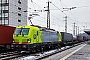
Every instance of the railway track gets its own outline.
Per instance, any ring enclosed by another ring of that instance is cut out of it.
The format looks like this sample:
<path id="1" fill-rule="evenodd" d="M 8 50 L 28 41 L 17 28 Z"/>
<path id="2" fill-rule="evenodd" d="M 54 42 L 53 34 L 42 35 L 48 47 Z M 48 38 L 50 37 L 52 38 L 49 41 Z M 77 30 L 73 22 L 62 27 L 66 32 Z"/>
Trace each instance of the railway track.
<path id="1" fill-rule="evenodd" d="M 36 58 L 34 59 L 36 60 L 40 60 L 49 56 L 51 56 L 58 53 L 66 50 L 74 47 L 81 44 L 80 42 L 79 44 L 75 44 L 71 46 L 67 46 L 60 48 L 62 49 L 57 49 L 54 51 L 50 53 L 46 54 L 43 55 Z"/>
<path id="2" fill-rule="evenodd" d="M 44 52 L 43 51 L 43 55 L 42 53 L 38 53 L 25 56 L 22 58 L 19 59 L 21 60 L 26 59 L 26 60 L 30 59 L 28 60 L 40 60 L 47 57 L 55 54 L 63 51 L 69 49 L 78 45 L 83 44 L 81 43 L 77 43 L 79 44 L 75 44 L 71 46 L 67 46 L 60 48 L 62 49 L 57 49 Z"/>
<path id="3" fill-rule="evenodd" d="M 3 60 L 17 60 L 15 59 L 20 60 L 26 59 L 33 60 L 40 60 L 44 58 L 52 55 L 63 51 L 69 49 L 78 45 L 83 44 L 81 43 L 77 43 L 79 44 L 75 44 L 71 46 L 67 46 L 60 48 L 62 49 L 58 49 L 47 51 L 42 53 L 40 52 L 41 53 L 28 54 L 21 54 L 17 51 L 12 52 L 2 53 L 0 55 L 0 59 Z"/>
<path id="4" fill-rule="evenodd" d="M 9 52 L 3 53 L 0 54 L 0 59 L 3 60 L 7 60 L 12 59 L 23 56 L 16 51 L 13 52 Z"/>

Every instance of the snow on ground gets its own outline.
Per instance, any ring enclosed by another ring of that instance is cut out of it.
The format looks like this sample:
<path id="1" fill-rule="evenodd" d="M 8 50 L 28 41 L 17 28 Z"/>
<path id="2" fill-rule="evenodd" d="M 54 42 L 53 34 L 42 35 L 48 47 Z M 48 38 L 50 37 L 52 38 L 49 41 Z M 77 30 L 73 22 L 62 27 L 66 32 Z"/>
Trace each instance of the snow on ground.
<path id="1" fill-rule="evenodd" d="M 39 57 L 43 57 L 43 56 L 51 54 L 57 51 L 57 50 L 61 51 L 59 50 L 64 50 L 65 48 L 69 48 L 71 46 L 67 46 L 65 47 L 60 48 L 62 49 L 57 49 L 45 52 L 43 53 L 44 54 L 40 53 L 33 55 L 22 58 L 18 59 L 21 60 L 34 60 Z"/>
<path id="2" fill-rule="evenodd" d="M 56 51 L 57 50 L 53 50 L 45 52 L 43 54 L 41 53 L 37 54 L 34 56 L 29 56 L 22 58 L 18 59 L 21 60 L 29 60 L 27 59 L 31 60 L 35 60 L 35 58 L 40 57 L 38 56 L 42 57 L 48 54 L 50 54 Z"/>
<path id="3" fill-rule="evenodd" d="M 18 59 L 21 60 L 34 60 L 35 58 L 35 56 L 29 56 L 24 58 Z"/>

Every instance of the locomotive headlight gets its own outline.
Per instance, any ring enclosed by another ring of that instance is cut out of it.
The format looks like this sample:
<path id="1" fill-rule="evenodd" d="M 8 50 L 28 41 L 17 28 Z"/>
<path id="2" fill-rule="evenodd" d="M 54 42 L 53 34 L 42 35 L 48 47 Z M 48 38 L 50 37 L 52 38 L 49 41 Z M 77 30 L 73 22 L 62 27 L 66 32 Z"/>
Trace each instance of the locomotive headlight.
<path id="1" fill-rule="evenodd" d="M 13 39 L 13 44 L 15 44 L 15 41 Z"/>
<path id="2" fill-rule="evenodd" d="M 27 42 L 30 43 L 30 41 Z"/>
<path id="3" fill-rule="evenodd" d="M 13 39 L 13 44 L 15 42 Z"/>
<path id="4" fill-rule="evenodd" d="M 30 43 L 31 41 L 31 39 L 27 39 L 27 42 Z"/>

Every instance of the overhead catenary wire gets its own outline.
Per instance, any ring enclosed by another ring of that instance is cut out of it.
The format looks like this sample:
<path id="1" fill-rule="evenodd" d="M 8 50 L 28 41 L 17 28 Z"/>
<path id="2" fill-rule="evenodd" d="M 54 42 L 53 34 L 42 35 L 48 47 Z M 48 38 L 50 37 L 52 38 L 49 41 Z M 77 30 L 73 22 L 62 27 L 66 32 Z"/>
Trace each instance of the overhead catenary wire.
<path id="1" fill-rule="evenodd" d="M 17 14 L 19 12 L 14 13 L 16 12 L 9 12 L 12 13 Z M 34 20 L 38 20 L 40 23 L 41 20 L 36 19 Z M 19 6 L 12 4 L 13 5 L 17 7 Z M 23 10 L 20 11 L 25 12 Z M 56 24 L 51 23 L 54 25 Z M 42 22 L 44 22 L 43 20 Z M 28 12 L 28 11 L 27 10 L 27 12 Z M 41 16 L 40 15 L 40 17 L 41 17 Z M 12 18 L 13 18 L 13 17 L 12 16 Z M 43 17 L 42 16 L 42 18 L 43 18 Z M 45 19 L 45 18 L 44 17 L 44 19 Z"/>
<path id="2" fill-rule="evenodd" d="M 58 20 L 54 14 L 55 17 L 53 17 L 57 19 L 55 20 Z M 43 16 L 38 16 L 41 17 Z M 72 20 L 71 17 L 70 19 Z M 28 10 L 27 12 L 29 12 Z M 35 5 L 34 4 L 34 6 L 35 6 Z M 23 11 L 22 10 L 22 12 L 23 12 Z M 53 15 L 53 14 L 52 13 L 52 15 Z M 39 20 L 39 19 L 38 18 L 38 20 Z M 45 20 L 45 19 L 44 18 L 44 20 Z"/>
<path id="3" fill-rule="evenodd" d="M 64 15 L 67 15 L 70 20 L 72 20 L 77 21 L 75 16 L 69 11 L 73 16 L 75 19 L 71 19 L 67 14 Z M 87 5 L 87 6 L 75 7 L 78 8 L 89 7 L 90 7 L 90 5 Z M 63 2 L 62 2 L 66 8 L 67 8 Z M 83 21 L 78 21 L 80 23 Z M 54 9 L 52 10 L 56 10 L 58 9 Z M 61 0 L 60 1 L 61 3 Z M 54 5 L 55 5 L 55 4 L 54 3 Z M 61 10 L 60 9 L 60 11 L 61 11 Z"/>
<path id="4" fill-rule="evenodd" d="M 63 11 L 54 4 L 52 3 L 56 8 L 58 8 L 59 11 L 62 12 L 66 15 Z"/>
<path id="5" fill-rule="evenodd" d="M 62 8 L 64 8 L 62 5 L 62 4 L 67 8 L 65 4 L 60 0 Z M 69 11 L 75 19 L 76 21 L 76 17 L 70 12 L 72 11 Z"/>
<path id="6" fill-rule="evenodd" d="M 54 4 L 52 3 L 54 6 L 60 10 L 60 12 L 63 12 L 70 20 L 70 21 L 74 20 L 72 19 L 65 13 L 59 8 Z"/>
<path id="7" fill-rule="evenodd" d="M 55 7 L 59 9 L 59 11 L 63 13 L 72 21 L 74 19 L 72 19 L 64 12 L 54 4 L 52 3 Z"/>
<path id="8" fill-rule="evenodd" d="M 60 10 L 54 3 L 53 5 L 57 8 L 62 12 L 62 10 Z M 67 16 L 64 12 L 63 13 Z"/>
<path id="9" fill-rule="evenodd" d="M 35 4 L 36 4 L 36 3 L 35 2 Z"/>
<path id="10" fill-rule="evenodd" d="M 69 10 L 70 14 L 72 14 L 72 16 L 76 19 L 74 20 L 78 23 L 76 24 L 83 23 L 82 21 L 78 21 L 75 16 L 71 13 L 71 10 L 70 12 Z M 90 7 L 90 5 L 86 6 L 76 7 L 74 8 L 79 8 Z M 61 1 L 63 5 L 67 8 L 66 6 L 61 0 L 60 3 Z M 69 19 L 73 20 L 70 18 L 69 18 Z M 86 23 L 85 21 L 84 24 Z M 64 8 L 63 6 L 62 8 Z"/>
<path id="11" fill-rule="evenodd" d="M 59 7 L 58 9 L 60 10 Z M 55 6 L 55 5 L 54 4 L 54 6 Z M 63 11 L 63 13 L 64 13 L 64 12 Z M 65 15 L 66 15 L 66 14 L 65 13 Z"/>

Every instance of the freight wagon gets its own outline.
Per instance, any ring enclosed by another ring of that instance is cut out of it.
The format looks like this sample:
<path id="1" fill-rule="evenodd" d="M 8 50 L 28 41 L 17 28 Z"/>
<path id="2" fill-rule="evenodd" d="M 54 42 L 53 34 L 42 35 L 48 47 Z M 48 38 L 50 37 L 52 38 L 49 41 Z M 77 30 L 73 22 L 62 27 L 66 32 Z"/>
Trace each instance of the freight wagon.
<path id="1" fill-rule="evenodd" d="M 13 42 L 13 35 L 15 28 L 15 27 L 8 26 L 4 26 L 0 25 L 0 49 L 2 45 L 2 47 L 5 47 L 10 48 L 10 46 Z M 0 50 L 2 50 L 1 48 Z"/>
<path id="2" fill-rule="evenodd" d="M 84 41 L 82 42 L 90 40 L 90 36 L 78 36 L 77 38 L 79 39 L 77 40 Z"/>
<path id="3" fill-rule="evenodd" d="M 63 32 L 61 32 L 62 38 L 63 45 L 64 44 L 69 44 L 73 42 L 73 35 L 69 33 Z"/>
<path id="4" fill-rule="evenodd" d="M 81 42 L 84 42 L 85 40 L 84 41 L 85 37 L 83 36 L 77 36 L 77 40 Z"/>

